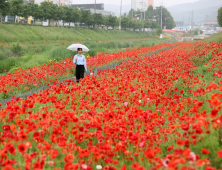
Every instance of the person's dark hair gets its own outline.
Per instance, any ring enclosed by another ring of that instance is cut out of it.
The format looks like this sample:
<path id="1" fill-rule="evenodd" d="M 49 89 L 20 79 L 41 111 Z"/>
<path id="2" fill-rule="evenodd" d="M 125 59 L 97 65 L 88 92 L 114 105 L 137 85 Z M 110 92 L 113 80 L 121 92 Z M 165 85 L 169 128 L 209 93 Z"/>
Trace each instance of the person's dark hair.
<path id="1" fill-rule="evenodd" d="M 81 49 L 82 52 L 82 48 L 78 48 L 77 51 L 79 51 Z"/>

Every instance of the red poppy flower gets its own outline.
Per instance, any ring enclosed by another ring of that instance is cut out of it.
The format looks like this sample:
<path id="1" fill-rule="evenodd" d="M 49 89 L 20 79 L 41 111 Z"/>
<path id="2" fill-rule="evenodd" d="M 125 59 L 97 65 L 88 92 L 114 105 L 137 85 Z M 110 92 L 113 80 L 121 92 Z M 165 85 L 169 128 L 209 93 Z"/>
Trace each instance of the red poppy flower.
<path id="1" fill-rule="evenodd" d="M 132 165 L 132 169 L 137 169 L 139 167 L 139 163 L 135 162 L 137 163 L 133 163 Z"/>
<path id="2" fill-rule="evenodd" d="M 217 109 L 213 109 L 211 112 L 211 117 L 215 117 L 217 115 L 218 111 Z"/>
<path id="3" fill-rule="evenodd" d="M 40 136 L 40 133 L 38 132 L 34 132 L 33 135 L 34 138 L 36 138 Z"/>
<path id="4" fill-rule="evenodd" d="M 18 147 L 18 151 L 23 154 L 24 153 L 26 152 L 26 148 L 25 144 L 21 143 L 23 144 L 19 144 Z"/>
<path id="5" fill-rule="evenodd" d="M 188 130 L 189 128 L 189 124 L 182 124 L 181 126 L 183 130 Z"/>
<path id="6" fill-rule="evenodd" d="M 217 156 L 220 158 L 222 158 L 222 149 L 221 151 L 217 151 Z"/>
<path id="7" fill-rule="evenodd" d="M 173 146 L 168 146 L 167 149 L 168 151 L 172 150 L 174 146 L 172 145 Z"/>
<path id="8" fill-rule="evenodd" d="M 14 170 L 13 166 L 11 165 L 7 165 L 1 170 Z"/>
<path id="9" fill-rule="evenodd" d="M 65 156 L 64 161 L 67 162 L 72 162 L 74 159 L 74 155 L 70 154 L 69 154 Z"/>
<path id="10" fill-rule="evenodd" d="M 13 145 L 11 144 L 7 144 L 5 148 L 10 152 L 8 153 L 15 155 L 16 153 L 16 151 Z"/>
<path id="11" fill-rule="evenodd" d="M 205 170 L 215 170 L 217 169 L 209 166 L 207 166 L 206 165 Z"/>
<path id="12" fill-rule="evenodd" d="M 149 149 L 148 150 L 144 152 L 144 153 L 146 157 L 147 158 L 151 159 L 154 158 L 155 155 L 153 151 Z"/>
<path id="13" fill-rule="evenodd" d="M 3 125 L 2 127 L 3 131 L 10 131 L 10 125 Z"/>
<path id="14" fill-rule="evenodd" d="M 202 148 L 202 153 L 205 154 L 209 154 L 210 152 L 208 149 Z"/>
<path id="15" fill-rule="evenodd" d="M 122 167 L 122 168 L 119 169 L 121 170 L 127 170 L 125 163 Z"/>

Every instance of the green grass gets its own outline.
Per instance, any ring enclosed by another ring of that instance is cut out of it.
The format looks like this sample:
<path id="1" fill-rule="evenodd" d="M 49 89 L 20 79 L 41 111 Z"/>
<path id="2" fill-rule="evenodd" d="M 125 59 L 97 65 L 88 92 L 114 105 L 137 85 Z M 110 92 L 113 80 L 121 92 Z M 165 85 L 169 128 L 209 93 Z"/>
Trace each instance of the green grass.
<path id="1" fill-rule="evenodd" d="M 217 43 L 222 42 L 222 32 L 219 33 L 215 34 L 205 39 L 204 40 L 204 41 L 211 42 L 219 42 Z"/>
<path id="2" fill-rule="evenodd" d="M 92 41 L 101 40 L 119 40 L 123 39 L 140 38 L 148 38 L 149 36 L 148 34 L 141 32 L 126 31 L 122 30 L 121 31 L 117 30 L 105 30 L 97 29 L 79 28 L 75 28 L 53 27 L 32 26 L 26 25 L 19 25 L 4 24 L 0 25 L 0 42 L 7 43 L 15 42 L 18 41 L 23 42 L 27 42 L 44 41 L 42 40 L 49 41 L 65 40 L 70 41 L 89 41 L 88 36 Z M 85 35 L 85 36 L 79 34 L 75 31 L 77 31 Z"/>

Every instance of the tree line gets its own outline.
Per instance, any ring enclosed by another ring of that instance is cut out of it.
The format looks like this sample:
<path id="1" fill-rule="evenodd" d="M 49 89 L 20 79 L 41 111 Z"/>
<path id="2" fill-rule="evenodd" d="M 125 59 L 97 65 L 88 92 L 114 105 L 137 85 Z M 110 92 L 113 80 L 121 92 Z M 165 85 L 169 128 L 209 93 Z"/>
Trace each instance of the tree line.
<path id="1" fill-rule="evenodd" d="M 102 25 L 111 26 L 113 29 L 115 26 L 119 26 L 119 21 L 120 17 L 118 18 L 115 16 L 109 15 L 108 17 L 104 17 L 101 13 L 92 13 L 88 10 L 73 8 L 69 6 L 59 6 L 51 2 L 43 1 L 40 5 L 32 3 L 24 3 L 24 0 L 10 0 L 9 2 L 6 0 L 0 0 L 0 8 L 2 11 L 2 15 L 5 16 L 9 15 L 12 16 L 20 16 L 26 18 L 31 15 L 34 19 L 34 24 L 37 19 L 44 20 L 48 20 L 50 25 L 50 21 L 54 21 L 63 20 L 63 22 L 72 23 L 84 23 L 88 27 L 93 27 Z M 128 14 L 125 13 L 121 18 L 121 28 L 124 29 L 133 28 L 134 30 L 143 28 L 161 29 L 160 24 L 160 7 L 157 7 L 155 10 L 151 5 L 145 12 L 130 10 Z M 166 8 L 162 8 L 162 17 L 163 23 L 166 23 L 166 28 L 169 29 L 175 27 L 175 23 L 172 17 Z"/>
<path id="2" fill-rule="evenodd" d="M 222 8 L 221 6 L 218 10 L 217 20 L 219 25 L 222 27 Z"/>

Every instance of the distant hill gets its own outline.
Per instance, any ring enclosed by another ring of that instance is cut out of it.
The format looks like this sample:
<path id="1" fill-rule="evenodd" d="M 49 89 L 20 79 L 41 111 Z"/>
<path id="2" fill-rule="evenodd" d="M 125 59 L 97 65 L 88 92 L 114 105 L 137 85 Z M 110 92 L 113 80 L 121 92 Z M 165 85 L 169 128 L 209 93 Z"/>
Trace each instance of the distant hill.
<path id="1" fill-rule="evenodd" d="M 199 1 L 192 3 L 185 3 L 168 7 L 166 8 L 169 10 L 175 21 L 184 21 L 185 24 L 183 25 L 189 25 L 191 22 L 191 13 L 193 9 L 193 20 L 195 24 L 199 24 L 202 22 L 212 20 L 217 20 L 217 13 L 218 9 L 222 6 L 222 0 L 199 0 Z"/>
<path id="2" fill-rule="evenodd" d="M 168 12 L 169 10 L 171 14 L 174 19 L 174 21 L 177 21 L 184 22 L 184 25 L 190 25 L 191 21 L 191 13 L 193 9 L 193 20 L 195 24 L 200 24 L 205 21 L 217 20 L 217 13 L 218 9 L 222 6 L 222 0 L 201 0 L 191 3 L 184 3 L 168 7 L 167 8 Z M 108 4 L 104 4 L 104 8 L 105 10 L 114 12 L 116 16 L 119 16 L 120 14 L 120 5 Z M 131 10 L 131 4 L 126 4 L 128 5 L 122 5 L 122 14 L 127 13 Z"/>

